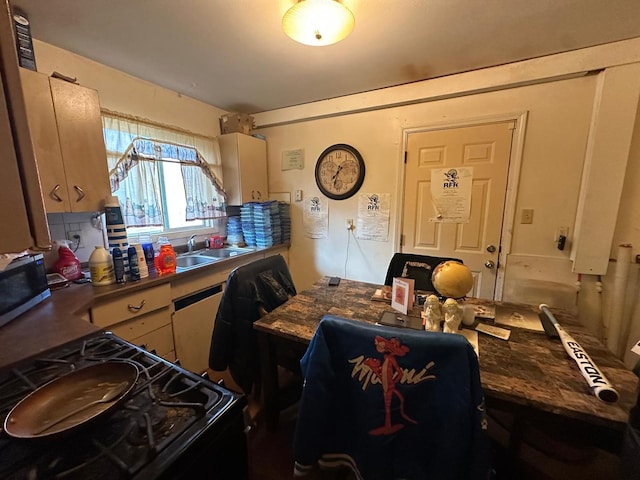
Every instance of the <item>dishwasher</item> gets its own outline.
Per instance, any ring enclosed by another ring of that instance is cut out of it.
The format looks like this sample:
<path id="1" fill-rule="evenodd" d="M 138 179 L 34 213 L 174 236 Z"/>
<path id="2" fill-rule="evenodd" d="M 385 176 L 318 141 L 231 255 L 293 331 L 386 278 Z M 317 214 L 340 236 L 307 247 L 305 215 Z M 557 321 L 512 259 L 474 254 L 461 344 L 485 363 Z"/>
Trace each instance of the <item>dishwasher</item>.
<path id="1" fill-rule="evenodd" d="M 176 356 L 182 367 L 200 375 L 207 370 L 210 346 L 216 315 L 221 299 L 225 283 L 218 284 L 174 301 L 174 311 L 172 321 L 175 350 Z"/>

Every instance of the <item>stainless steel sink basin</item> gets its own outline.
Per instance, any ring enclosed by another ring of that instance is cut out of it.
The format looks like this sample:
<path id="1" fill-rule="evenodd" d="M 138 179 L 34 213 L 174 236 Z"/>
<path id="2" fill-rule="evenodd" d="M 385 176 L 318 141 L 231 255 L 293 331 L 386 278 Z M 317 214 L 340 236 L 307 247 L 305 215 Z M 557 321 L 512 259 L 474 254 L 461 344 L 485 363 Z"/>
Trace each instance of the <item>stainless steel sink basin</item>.
<path id="1" fill-rule="evenodd" d="M 210 249 L 199 252 L 198 255 L 202 255 L 207 257 L 220 258 L 227 258 L 232 257 L 246 253 L 250 253 L 255 250 L 249 248 L 245 249 L 241 248 L 222 248 L 220 249 Z"/>
<path id="2" fill-rule="evenodd" d="M 250 248 L 230 247 L 232 248 L 211 249 L 201 250 L 191 253 L 185 253 L 177 256 L 176 261 L 176 271 L 185 271 L 200 266 L 213 263 L 220 260 L 237 256 L 242 254 L 254 252 L 254 248 Z"/>
<path id="3" fill-rule="evenodd" d="M 209 264 L 215 262 L 216 260 L 215 258 L 207 257 L 199 255 L 186 255 L 182 256 L 178 256 L 176 259 L 176 265 L 177 269 L 185 269 L 195 267 L 200 265 Z"/>

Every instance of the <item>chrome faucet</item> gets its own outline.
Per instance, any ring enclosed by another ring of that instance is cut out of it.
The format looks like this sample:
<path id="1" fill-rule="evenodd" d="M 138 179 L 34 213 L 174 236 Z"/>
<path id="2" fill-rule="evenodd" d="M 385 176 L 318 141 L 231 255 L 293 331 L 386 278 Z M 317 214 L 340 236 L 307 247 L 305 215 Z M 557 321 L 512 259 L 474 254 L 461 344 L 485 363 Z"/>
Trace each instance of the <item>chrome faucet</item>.
<path id="1" fill-rule="evenodd" d="M 195 244 L 195 239 L 196 235 L 194 234 L 190 236 L 187 242 L 187 245 L 188 253 L 192 253 L 193 252 L 193 248 Z"/>

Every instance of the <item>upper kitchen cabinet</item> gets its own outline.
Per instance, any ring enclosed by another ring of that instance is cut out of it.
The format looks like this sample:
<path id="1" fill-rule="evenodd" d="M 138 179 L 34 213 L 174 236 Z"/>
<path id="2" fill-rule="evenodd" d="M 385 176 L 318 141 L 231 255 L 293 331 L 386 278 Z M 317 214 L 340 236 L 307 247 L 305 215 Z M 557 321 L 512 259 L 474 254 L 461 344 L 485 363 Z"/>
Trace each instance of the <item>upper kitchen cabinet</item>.
<path id="1" fill-rule="evenodd" d="M 20 71 L 29 123 L 34 146 L 47 213 L 76 212 L 94 211 L 101 209 L 103 200 L 110 195 L 106 154 L 102 130 L 98 93 L 94 90 L 30 70 L 21 68 Z"/>
<path id="2" fill-rule="evenodd" d="M 224 189 L 227 195 L 227 205 L 241 205 L 247 202 L 268 200 L 267 153 L 265 140 L 240 133 L 229 133 L 218 137 L 222 160 Z"/>
<path id="3" fill-rule="evenodd" d="M 21 252 L 26 249 L 48 250 L 51 245 L 36 163 L 27 118 L 19 72 L 18 62 L 12 30 L 13 28 L 8 4 L 6 0 L 0 0 L 0 158 L 2 162 L 2 175 L 0 175 L 0 203 L 3 207 L 0 211 L 0 223 L 3 227 L 3 233 L 0 237 L 0 253 L 8 253 Z"/>

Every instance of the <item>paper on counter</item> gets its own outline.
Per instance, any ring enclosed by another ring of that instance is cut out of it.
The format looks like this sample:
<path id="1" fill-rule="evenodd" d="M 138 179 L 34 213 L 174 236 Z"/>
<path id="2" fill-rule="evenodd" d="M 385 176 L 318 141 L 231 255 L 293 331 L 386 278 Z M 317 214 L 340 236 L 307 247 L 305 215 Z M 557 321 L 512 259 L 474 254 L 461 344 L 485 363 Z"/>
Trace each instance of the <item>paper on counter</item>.
<path id="1" fill-rule="evenodd" d="M 535 331 L 544 332 L 540 319 L 535 311 L 531 309 L 513 307 L 501 305 L 497 305 L 495 315 L 495 323 L 512 327 L 522 328 Z"/>
<path id="2" fill-rule="evenodd" d="M 492 320 L 494 320 L 496 315 L 495 310 L 495 306 L 489 305 L 473 305 L 475 313 L 475 318 L 482 318 Z"/>
<path id="3" fill-rule="evenodd" d="M 508 340 L 510 336 L 511 331 L 507 329 L 481 323 L 475 326 L 475 330 L 495 337 L 504 340 Z"/>

